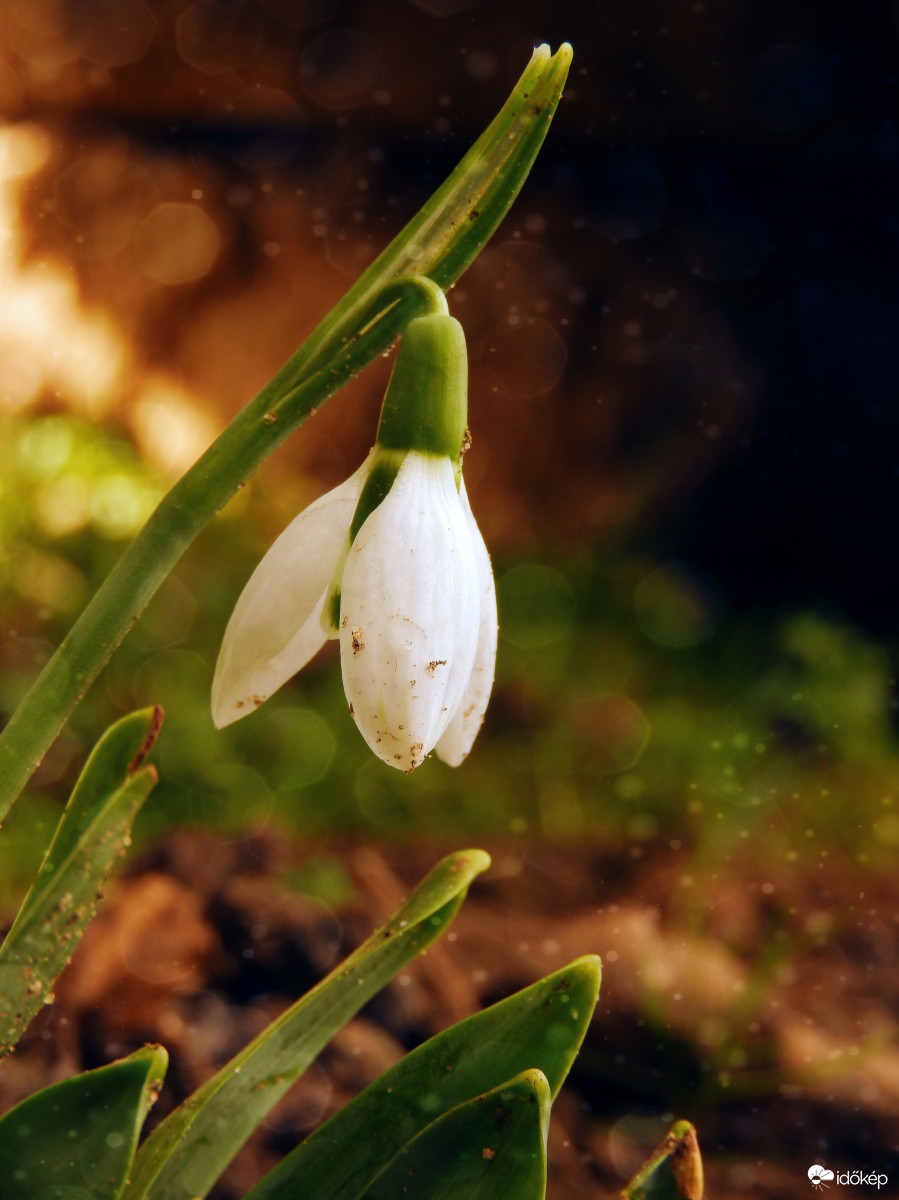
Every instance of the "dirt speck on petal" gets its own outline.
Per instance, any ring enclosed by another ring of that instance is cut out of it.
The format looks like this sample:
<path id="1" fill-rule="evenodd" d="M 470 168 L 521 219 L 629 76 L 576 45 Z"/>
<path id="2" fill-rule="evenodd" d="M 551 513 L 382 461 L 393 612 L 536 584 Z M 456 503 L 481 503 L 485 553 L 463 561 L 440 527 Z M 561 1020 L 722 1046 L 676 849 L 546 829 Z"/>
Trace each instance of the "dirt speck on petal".
<path id="1" fill-rule="evenodd" d="M 352 629 L 352 646 L 354 655 L 360 653 L 364 648 L 364 643 L 362 640 L 363 632 L 362 628 Z"/>
<path id="2" fill-rule="evenodd" d="M 423 752 L 423 743 L 419 742 L 411 745 L 409 751 L 409 755 L 411 763 L 409 770 L 410 772 L 423 761 L 424 757 Z"/>

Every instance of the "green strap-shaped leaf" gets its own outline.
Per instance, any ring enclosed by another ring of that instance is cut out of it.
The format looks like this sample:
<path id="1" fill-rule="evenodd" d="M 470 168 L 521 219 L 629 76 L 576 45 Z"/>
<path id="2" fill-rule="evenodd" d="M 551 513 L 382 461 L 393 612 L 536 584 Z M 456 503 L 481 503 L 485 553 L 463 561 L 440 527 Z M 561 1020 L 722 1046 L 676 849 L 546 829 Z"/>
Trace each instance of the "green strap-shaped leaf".
<path id="1" fill-rule="evenodd" d="M 58 1083 L 29 1097 L 0 1120 L 0 1192 L 5 1200 L 117 1200 L 126 1181 L 146 1112 L 155 1100 L 167 1068 L 167 1056 L 164 1048 L 148 1045 L 127 1058 Z"/>
<path id="2" fill-rule="evenodd" d="M 678 1121 L 669 1132 L 633 1179 L 621 1193 L 622 1200 L 702 1200 L 704 1190 L 703 1167 L 695 1129 L 688 1121 Z"/>
<path id="3" fill-rule="evenodd" d="M 398 1153 L 364 1193 L 364 1200 L 397 1200 L 402 1197 L 429 1200 L 544 1200 L 546 1184 L 546 1144 L 551 1102 L 549 1085 L 540 1070 L 529 1070 L 503 1085 L 457 1107 L 430 1124 Z M 302 1189 L 295 1196 L 308 1194 Z"/>
<path id="4" fill-rule="evenodd" d="M 490 864 L 484 851 L 472 850 L 454 854 L 442 860 L 385 926 L 380 929 L 331 974 L 283 1014 L 160 1125 L 138 1155 L 126 1200 L 185 1200 L 204 1195 L 252 1131 L 330 1039 L 400 968 L 441 934 L 458 909 L 472 879 Z"/>
<path id="5" fill-rule="evenodd" d="M 358 1200 L 379 1170 L 436 1117 L 530 1068 L 538 1068 L 547 1079 L 552 1097 L 558 1093 L 589 1025 L 599 991 L 600 962 L 593 956 L 578 959 L 569 966 L 456 1025 L 411 1052 L 303 1142 L 247 1195 L 248 1200 Z"/>
<path id="6" fill-rule="evenodd" d="M 135 816 L 156 782 L 155 769 L 143 763 L 157 737 L 163 716 L 161 708 L 148 708 L 131 714 L 114 724 L 95 746 L 72 793 L 36 879 L 0 949 L 0 1058 L 9 1051 L 41 1006 L 50 1000 L 54 982 L 70 959 L 79 938 L 98 905 L 103 884 L 116 858 L 124 853 Z"/>

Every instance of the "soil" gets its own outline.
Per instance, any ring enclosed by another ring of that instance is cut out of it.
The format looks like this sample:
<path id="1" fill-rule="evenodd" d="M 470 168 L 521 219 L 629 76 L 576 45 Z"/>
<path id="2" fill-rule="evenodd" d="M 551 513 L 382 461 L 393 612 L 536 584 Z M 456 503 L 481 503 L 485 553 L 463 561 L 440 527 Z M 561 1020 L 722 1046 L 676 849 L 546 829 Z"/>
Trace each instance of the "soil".
<path id="1" fill-rule="evenodd" d="M 872 1171 L 899 1179 L 899 1053 L 895 1036 L 899 997 L 899 879 L 875 878 L 846 862 L 828 871 L 794 869 L 760 879 L 758 866 L 731 860 L 723 873 L 691 878 L 686 849 L 666 847 L 633 859 L 622 846 L 581 847 L 521 842 L 495 850 L 493 869 L 476 882 L 448 933 L 350 1022 L 239 1153 L 211 1195 L 214 1200 L 237 1200 L 300 1139 L 422 1039 L 585 953 L 600 953 L 604 966 L 602 996 L 581 1054 L 554 1108 L 549 1147 L 549 1200 L 614 1197 L 675 1118 L 695 1122 L 705 1163 L 708 1197 L 808 1197 L 810 1166 Z M 383 921 L 449 846 L 353 845 L 326 849 L 352 882 L 350 898 L 332 907 L 287 885 L 291 873 L 321 854 L 267 834 L 232 841 L 179 831 L 139 856 L 115 884 L 56 990 L 56 1001 L 35 1021 L 15 1054 L 0 1067 L 0 1106 L 3 1110 L 42 1085 L 122 1056 L 145 1042 L 162 1042 L 172 1057 L 150 1128 Z"/>

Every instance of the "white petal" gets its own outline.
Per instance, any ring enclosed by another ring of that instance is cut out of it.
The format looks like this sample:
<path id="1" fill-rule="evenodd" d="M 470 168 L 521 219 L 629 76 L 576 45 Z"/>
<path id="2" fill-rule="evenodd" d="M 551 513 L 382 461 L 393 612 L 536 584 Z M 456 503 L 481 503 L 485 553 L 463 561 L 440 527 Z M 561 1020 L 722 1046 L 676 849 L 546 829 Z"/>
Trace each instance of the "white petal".
<path id="1" fill-rule="evenodd" d="M 327 640 L 320 619 L 325 594 L 336 568 L 370 464 L 368 459 L 350 478 L 302 511 L 280 535 L 255 570 L 239 598 L 224 635 L 212 687 L 212 708 L 215 725 L 221 728 L 253 711 L 309 661 Z"/>
<path id="2" fill-rule="evenodd" d="M 383 761 L 402 770 L 411 771 L 433 749 L 460 703 L 473 666 L 480 614 L 477 567 L 469 527 L 456 488 L 450 459 L 409 451 L 388 494 L 359 530 L 348 557 L 342 581 L 340 645 L 344 685 L 351 711 L 369 746 Z"/>
<path id="3" fill-rule="evenodd" d="M 471 511 L 463 480 L 460 491 L 460 497 L 467 520 L 474 549 L 477 568 L 480 603 L 480 618 L 478 640 L 473 668 L 461 702 L 446 730 L 436 745 L 437 757 L 455 768 L 467 757 L 483 721 L 494 681 L 498 634 L 497 604 L 494 577 L 488 552 Z"/>

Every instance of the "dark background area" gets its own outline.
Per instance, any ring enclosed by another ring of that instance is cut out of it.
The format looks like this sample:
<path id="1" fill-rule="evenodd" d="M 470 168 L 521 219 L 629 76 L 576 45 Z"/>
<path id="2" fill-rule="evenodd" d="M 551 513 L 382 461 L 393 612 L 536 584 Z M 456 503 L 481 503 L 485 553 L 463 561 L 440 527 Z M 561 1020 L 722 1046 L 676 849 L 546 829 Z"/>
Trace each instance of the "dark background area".
<path id="1" fill-rule="evenodd" d="M 515 235 L 535 250 L 525 290 L 544 299 L 566 366 L 537 397 L 511 396 L 528 432 L 512 487 L 533 501 L 555 491 L 541 528 L 606 539 L 620 527 L 715 579 L 734 607 L 810 605 L 846 616 L 882 636 L 894 631 L 890 538 L 897 483 L 895 394 L 897 385 L 895 247 L 899 231 L 896 11 L 889 3 L 846 6 L 811 3 L 478 3 L 474 0 L 407 0 L 400 4 L 280 1 L 148 6 L 133 0 L 118 11 L 119 38 L 104 6 L 62 5 L 55 26 L 41 7 L 11 6 L 5 22 L 15 82 L 6 87 L 9 115 L 40 120 L 83 147 L 122 134 L 154 163 L 193 163 L 232 187 L 229 251 L 211 277 L 234 287 L 261 271 L 248 213 L 299 181 L 319 203 L 326 265 L 349 274 L 427 197 L 500 103 L 534 43 L 570 40 L 576 51 L 569 85 L 538 167 L 496 245 Z M 157 303 L 139 321 L 149 358 L 178 353 Z M 53 73 L 22 70 L 22 53 L 49 55 L 62 42 L 70 52 Z M 72 246 L 88 297 L 104 289 L 96 259 Z M 472 416 L 492 432 L 507 418 L 474 391 Z M 480 298 L 469 333 L 478 383 Z M 494 437 L 491 459 L 511 457 L 517 449 Z M 581 488 L 587 496 L 580 522 L 570 514 Z M 597 475 L 620 480 L 597 499 Z M 300 206 L 294 221 L 316 223 Z"/>

